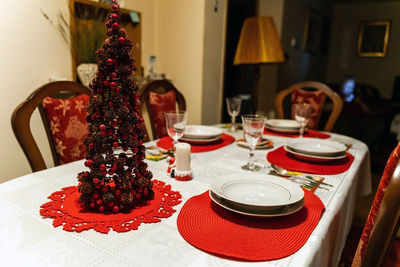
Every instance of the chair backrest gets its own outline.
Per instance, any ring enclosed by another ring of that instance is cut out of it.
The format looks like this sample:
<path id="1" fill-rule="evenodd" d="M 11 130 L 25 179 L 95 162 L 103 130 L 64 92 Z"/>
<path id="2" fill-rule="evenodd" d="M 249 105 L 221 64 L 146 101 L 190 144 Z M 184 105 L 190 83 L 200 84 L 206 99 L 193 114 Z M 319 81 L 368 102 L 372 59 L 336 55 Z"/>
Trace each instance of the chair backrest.
<path id="1" fill-rule="evenodd" d="M 282 119 L 284 118 L 283 103 L 284 99 L 287 95 L 292 94 L 292 104 L 298 102 L 306 102 L 311 104 L 313 111 L 312 116 L 314 116 L 313 121 L 309 123 L 313 126 L 310 128 L 316 128 L 318 124 L 321 114 L 323 105 L 327 96 L 332 101 L 333 105 L 332 110 L 325 125 L 324 130 L 327 131 L 331 131 L 342 109 L 343 105 L 341 97 L 335 92 L 326 85 L 322 83 L 313 81 L 309 81 L 307 82 L 302 82 L 291 85 L 290 87 L 279 92 L 276 96 L 275 101 L 275 105 L 277 113 L 278 118 Z M 303 89 L 308 89 L 310 88 L 315 90 L 313 91 L 306 91 Z M 292 111 L 293 114 L 293 108 Z"/>
<path id="2" fill-rule="evenodd" d="M 143 114 L 145 104 L 148 112 L 150 123 L 152 130 L 153 139 L 157 139 L 167 135 L 165 121 L 164 113 L 169 111 L 176 110 L 176 105 L 178 106 L 178 110 L 182 111 L 186 110 L 186 103 L 184 97 L 175 87 L 170 81 L 166 80 L 154 80 L 149 82 L 142 87 L 140 91 L 141 109 L 141 113 Z"/>
<path id="3" fill-rule="evenodd" d="M 392 240 L 397 232 L 399 226 L 400 204 L 400 142 L 390 155 L 385 168 L 366 222 L 356 251 L 352 265 L 353 267 L 364 266 L 381 266 L 383 260 L 385 256 L 391 240 Z"/>
<path id="4" fill-rule="evenodd" d="M 54 163 L 56 166 L 61 163 L 57 153 L 57 148 L 54 142 L 52 132 L 59 130 L 50 122 L 48 122 L 46 115 L 42 108 L 43 101 L 50 100 L 49 96 L 52 97 L 58 98 L 59 95 L 84 95 L 91 96 L 91 90 L 84 86 L 78 83 L 70 81 L 59 81 L 46 84 L 40 87 L 30 94 L 20 105 L 16 107 L 12 115 L 11 120 L 12 128 L 16 138 L 22 149 L 28 161 L 33 172 L 46 169 L 46 165 L 42 155 L 36 142 L 35 141 L 30 128 L 30 121 L 32 114 L 37 107 L 40 112 L 45 128 L 53 158 Z M 61 111 L 64 115 L 70 108 L 69 104 Z M 83 107 L 84 117 L 86 112 L 81 100 L 81 107 Z M 71 130 L 73 135 L 73 130 Z"/>

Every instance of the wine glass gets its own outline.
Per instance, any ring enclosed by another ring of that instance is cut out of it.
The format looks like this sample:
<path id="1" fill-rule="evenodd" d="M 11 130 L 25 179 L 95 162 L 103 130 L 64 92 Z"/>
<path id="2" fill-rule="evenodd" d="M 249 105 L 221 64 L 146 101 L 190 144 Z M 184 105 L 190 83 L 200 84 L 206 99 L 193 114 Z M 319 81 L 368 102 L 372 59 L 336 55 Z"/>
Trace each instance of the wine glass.
<path id="1" fill-rule="evenodd" d="M 295 119 L 300 125 L 300 138 L 302 138 L 304 133 L 305 128 L 311 116 L 311 113 L 312 109 L 310 104 L 306 103 L 296 103 L 294 107 Z"/>
<path id="2" fill-rule="evenodd" d="M 186 124 L 187 118 L 187 112 L 185 111 L 172 111 L 170 112 L 165 112 L 166 124 L 167 132 L 169 136 L 173 139 L 173 143 L 174 147 L 178 142 L 179 139 L 183 136 Z"/>
<path id="3" fill-rule="evenodd" d="M 242 169 L 252 171 L 258 171 L 261 167 L 254 163 L 254 152 L 257 144 L 261 139 L 263 135 L 264 128 L 266 119 L 266 117 L 261 115 L 243 115 L 242 118 L 244 137 L 246 141 L 249 145 L 250 155 L 249 159 L 246 165 L 242 166 Z"/>
<path id="4" fill-rule="evenodd" d="M 226 98 L 226 101 L 228 113 L 231 117 L 231 125 L 229 131 L 231 132 L 235 132 L 236 130 L 236 126 L 235 121 L 236 117 L 240 112 L 242 99 L 241 98 L 233 97 L 229 97 L 231 98 Z"/>

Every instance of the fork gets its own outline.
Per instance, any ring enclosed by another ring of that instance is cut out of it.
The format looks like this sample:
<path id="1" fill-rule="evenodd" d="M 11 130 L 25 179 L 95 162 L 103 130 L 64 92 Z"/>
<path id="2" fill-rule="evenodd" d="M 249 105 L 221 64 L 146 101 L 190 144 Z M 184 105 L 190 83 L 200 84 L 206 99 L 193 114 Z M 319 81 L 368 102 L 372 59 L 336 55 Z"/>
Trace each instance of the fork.
<path id="1" fill-rule="evenodd" d="M 312 182 L 314 181 L 300 179 L 293 176 L 289 177 L 286 178 L 291 181 L 300 185 L 303 185 L 309 187 L 314 187 L 321 188 L 321 189 L 329 191 L 329 188 L 322 185 L 317 182 Z"/>

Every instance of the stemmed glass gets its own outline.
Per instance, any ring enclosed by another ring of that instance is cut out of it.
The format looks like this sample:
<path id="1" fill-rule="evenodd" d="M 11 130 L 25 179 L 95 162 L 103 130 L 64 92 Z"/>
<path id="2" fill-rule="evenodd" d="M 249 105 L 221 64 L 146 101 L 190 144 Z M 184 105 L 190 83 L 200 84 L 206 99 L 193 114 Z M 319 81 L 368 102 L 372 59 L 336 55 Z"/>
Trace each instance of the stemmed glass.
<path id="1" fill-rule="evenodd" d="M 261 167 L 256 165 L 254 162 L 254 152 L 257 144 L 261 139 L 263 135 L 264 128 L 266 119 L 266 117 L 261 115 L 243 115 L 242 118 L 243 127 L 244 135 L 246 141 L 249 145 L 250 155 L 249 159 L 246 165 L 242 166 L 242 169 L 252 171 L 258 171 Z"/>
<path id="2" fill-rule="evenodd" d="M 226 98 L 226 101 L 228 113 L 231 117 L 231 125 L 229 131 L 231 132 L 235 132 L 236 130 L 236 126 L 235 122 L 236 116 L 240 113 L 242 98 L 232 97 L 230 98 Z"/>
<path id="3" fill-rule="evenodd" d="M 172 111 L 170 112 L 165 112 L 166 124 L 167 132 L 169 136 L 173 139 L 173 143 L 174 147 L 178 142 L 179 139 L 183 136 L 186 124 L 187 118 L 187 112 L 185 111 Z"/>
<path id="4" fill-rule="evenodd" d="M 295 119 L 300 125 L 300 138 L 302 138 L 304 133 L 305 128 L 311 116 L 311 113 L 312 109 L 310 104 L 306 103 L 296 103 L 294 107 Z"/>

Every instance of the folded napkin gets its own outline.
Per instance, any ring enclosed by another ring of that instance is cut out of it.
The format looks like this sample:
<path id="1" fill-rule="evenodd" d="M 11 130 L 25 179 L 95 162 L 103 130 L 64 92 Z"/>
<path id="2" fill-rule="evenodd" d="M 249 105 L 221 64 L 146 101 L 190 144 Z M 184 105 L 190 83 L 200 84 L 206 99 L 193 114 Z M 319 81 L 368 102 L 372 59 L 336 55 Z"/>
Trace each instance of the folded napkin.
<path id="1" fill-rule="evenodd" d="M 263 149 L 272 148 L 273 146 L 273 142 L 269 139 L 262 138 L 260 142 L 256 145 L 256 149 Z M 242 139 L 238 139 L 237 142 L 238 145 L 244 147 L 249 148 L 249 145 L 244 138 L 240 138 Z"/>
<path id="2" fill-rule="evenodd" d="M 305 203 L 303 208 L 292 214 L 284 216 L 264 218 L 257 218 L 239 215 L 223 208 L 214 203 L 211 199 L 208 190 L 200 195 L 190 198 L 183 206 L 178 216 L 177 225 L 179 231 L 183 238 L 193 246 L 209 253 L 223 257 L 249 261 L 261 261 L 274 260 L 289 256 L 297 251 L 303 246 L 318 223 L 325 208 L 322 202 L 316 195 L 309 191 L 305 191 L 304 199 Z"/>
<path id="3" fill-rule="evenodd" d="M 146 147 L 146 159 L 154 161 L 158 161 L 164 159 L 169 156 L 173 156 L 174 155 L 174 151 L 172 150 L 168 150 L 159 148 L 155 146 L 148 146 L 150 147 Z"/>
<path id="4" fill-rule="evenodd" d="M 298 159 L 289 153 L 282 146 L 266 154 L 268 162 L 289 170 L 317 174 L 323 174 L 327 175 L 334 174 L 338 174 L 343 172 L 347 170 L 351 165 L 355 157 L 349 153 L 345 153 L 348 155 L 342 159 L 325 162 L 315 162 L 305 161 Z"/>
<path id="5" fill-rule="evenodd" d="M 221 139 L 205 144 L 191 144 L 191 152 L 193 153 L 197 153 L 211 151 L 228 145 L 234 142 L 236 140 L 233 136 L 223 133 Z M 165 136 L 158 140 L 156 144 L 159 147 L 165 149 L 172 149 L 173 147 L 172 141 L 173 141 L 169 136 Z"/>
<path id="6" fill-rule="evenodd" d="M 325 139 L 330 138 L 330 135 L 325 133 L 320 132 L 315 130 L 307 129 L 309 130 L 306 130 L 303 136 L 305 137 L 309 137 L 316 138 Z M 297 133 L 283 132 L 274 131 L 270 129 L 266 128 L 264 130 L 264 134 L 269 135 L 279 136 L 288 137 L 299 137 L 299 134 Z"/>

